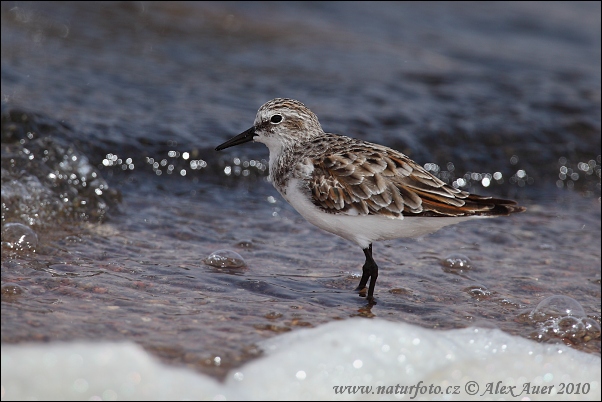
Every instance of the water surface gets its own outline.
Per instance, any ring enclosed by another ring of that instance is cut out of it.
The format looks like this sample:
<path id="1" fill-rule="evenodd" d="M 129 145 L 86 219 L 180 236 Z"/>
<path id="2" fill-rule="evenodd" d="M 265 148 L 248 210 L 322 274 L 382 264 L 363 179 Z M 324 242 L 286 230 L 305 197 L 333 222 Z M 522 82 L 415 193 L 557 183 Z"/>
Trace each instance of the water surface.
<path id="1" fill-rule="evenodd" d="M 281 333 L 354 316 L 407 322 L 431 328 L 493 327 L 542 342 L 561 342 L 600 355 L 600 3 L 502 4 L 475 3 L 403 4 L 276 3 L 269 6 L 257 3 L 3 3 L 2 9 L 2 342 L 131 339 L 168 362 L 185 365 L 220 378 L 231 368 L 261 354 L 257 342 Z M 527 213 L 452 226 L 423 239 L 376 243 L 373 252 L 380 268 L 376 306 L 370 306 L 355 291 L 364 257 L 359 247 L 307 224 L 266 181 L 267 150 L 262 144 L 247 144 L 219 153 L 212 148 L 251 126 L 258 106 L 275 96 L 300 99 L 317 114 L 325 130 L 384 144 L 404 152 L 448 182 L 474 192 L 516 199 L 528 208 Z M 563 328 L 563 314 L 537 319 L 537 305 L 553 295 L 573 298 L 584 312 L 569 317 L 574 328 Z M 204 260 L 219 249 L 238 253 L 246 261 L 242 268 L 208 266 Z"/>

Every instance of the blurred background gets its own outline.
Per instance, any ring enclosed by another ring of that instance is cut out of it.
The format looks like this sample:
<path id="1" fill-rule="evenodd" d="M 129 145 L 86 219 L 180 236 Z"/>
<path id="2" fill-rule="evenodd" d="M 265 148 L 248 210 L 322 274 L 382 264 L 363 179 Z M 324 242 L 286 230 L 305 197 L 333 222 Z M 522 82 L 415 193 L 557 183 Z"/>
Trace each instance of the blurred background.
<path id="1" fill-rule="evenodd" d="M 134 340 L 164 361 L 192 367 L 220 379 L 229 369 L 261 354 L 256 342 L 280 333 L 352 316 L 377 317 L 441 329 L 482 325 L 545 342 L 560 342 L 600 355 L 600 319 L 601 11 L 599 2 L 440 3 L 340 2 L 8 2 L 1 4 L 2 179 L 2 342 L 73 340 Z M 354 292 L 364 259 L 360 248 L 307 224 L 266 181 L 268 152 L 262 144 L 249 144 L 215 153 L 214 147 L 251 126 L 259 106 L 275 97 L 297 98 L 317 114 L 325 130 L 387 145 L 403 152 L 448 183 L 476 193 L 516 199 L 529 210 L 520 215 L 447 228 L 422 240 L 394 241 L 376 244 L 374 254 L 381 269 L 375 307 L 370 306 Z M 532 314 L 544 298 L 554 295 L 570 298 L 582 308 L 580 328 L 558 331 Z"/>

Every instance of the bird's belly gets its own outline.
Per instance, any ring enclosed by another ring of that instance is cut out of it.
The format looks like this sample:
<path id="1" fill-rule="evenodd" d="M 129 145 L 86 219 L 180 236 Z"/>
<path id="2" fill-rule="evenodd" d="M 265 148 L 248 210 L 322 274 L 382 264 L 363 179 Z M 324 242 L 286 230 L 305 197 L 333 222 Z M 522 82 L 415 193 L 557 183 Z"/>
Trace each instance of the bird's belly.
<path id="1" fill-rule="evenodd" d="M 366 248 L 374 241 L 402 238 L 420 237 L 435 232 L 443 227 L 478 217 L 408 217 L 393 218 L 386 216 L 373 214 L 360 216 L 354 216 L 341 213 L 337 214 L 325 212 L 313 204 L 307 193 L 301 192 L 298 179 L 290 179 L 286 188 L 281 194 L 306 220 L 324 230 L 356 243 L 362 248 Z"/>

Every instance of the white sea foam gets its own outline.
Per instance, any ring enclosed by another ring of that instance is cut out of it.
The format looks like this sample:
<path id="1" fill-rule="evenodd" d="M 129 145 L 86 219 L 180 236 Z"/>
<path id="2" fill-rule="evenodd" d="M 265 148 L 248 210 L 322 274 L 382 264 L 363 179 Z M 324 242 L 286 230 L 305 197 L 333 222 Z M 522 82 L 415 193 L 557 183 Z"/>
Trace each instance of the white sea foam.
<path id="1" fill-rule="evenodd" d="M 577 351 L 564 346 L 541 344 L 522 338 L 509 335 L 497 329 L 467 329 L 443 331 L 431 330 L 407 324 L 358 318 L 326 324 L 315 328 L 296 331 L 266 341 L 263 345 L 265 356 L 232 371 L 223 383 L 185 369 L 166 366 L 158 362 L 135 344 L 91 343 L 2 345 L 2 400 L 43 399 L 81 400 L 92 399 L 115 400 L 156 399 L 255 400 L 278 399 L 313 400 L 317 399 L 456 400 L 472 399 L 539 400 L 600 400 L 601 361 L 599 357 Z M 334 387 L 372 386 L 371 390 L 347 388 Z M 526 394 L 525 387 L 538 390 L 540 394 Z"/>

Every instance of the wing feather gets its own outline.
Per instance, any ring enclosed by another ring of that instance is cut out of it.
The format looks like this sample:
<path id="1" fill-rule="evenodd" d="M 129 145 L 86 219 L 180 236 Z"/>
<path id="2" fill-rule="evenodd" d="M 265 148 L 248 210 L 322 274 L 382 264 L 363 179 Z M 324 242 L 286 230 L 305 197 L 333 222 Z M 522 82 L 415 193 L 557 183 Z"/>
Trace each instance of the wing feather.
<path id="1" fill-rule="evenodd" d="M 326 134 L 329 136 L 326 142 L 321 138 L 320 147 L 306 147 L 304 163 L 310 161 L 313 165 L 311 169 L 304 168 L 299 170 L 311 172 L 302 177 L 310 192 L 314 204 L 326 212 L 359 215 L 379 214 L 397 218 L 403 216 L 459 216 L 482 215 L 504 215 L 525 210 L 512 201 L 474 195 L 450 186 L 401 153 L 385 147 L 345 137 Z M 325 145 L 332 152 L 326 156 L 323 155 Z"/>

